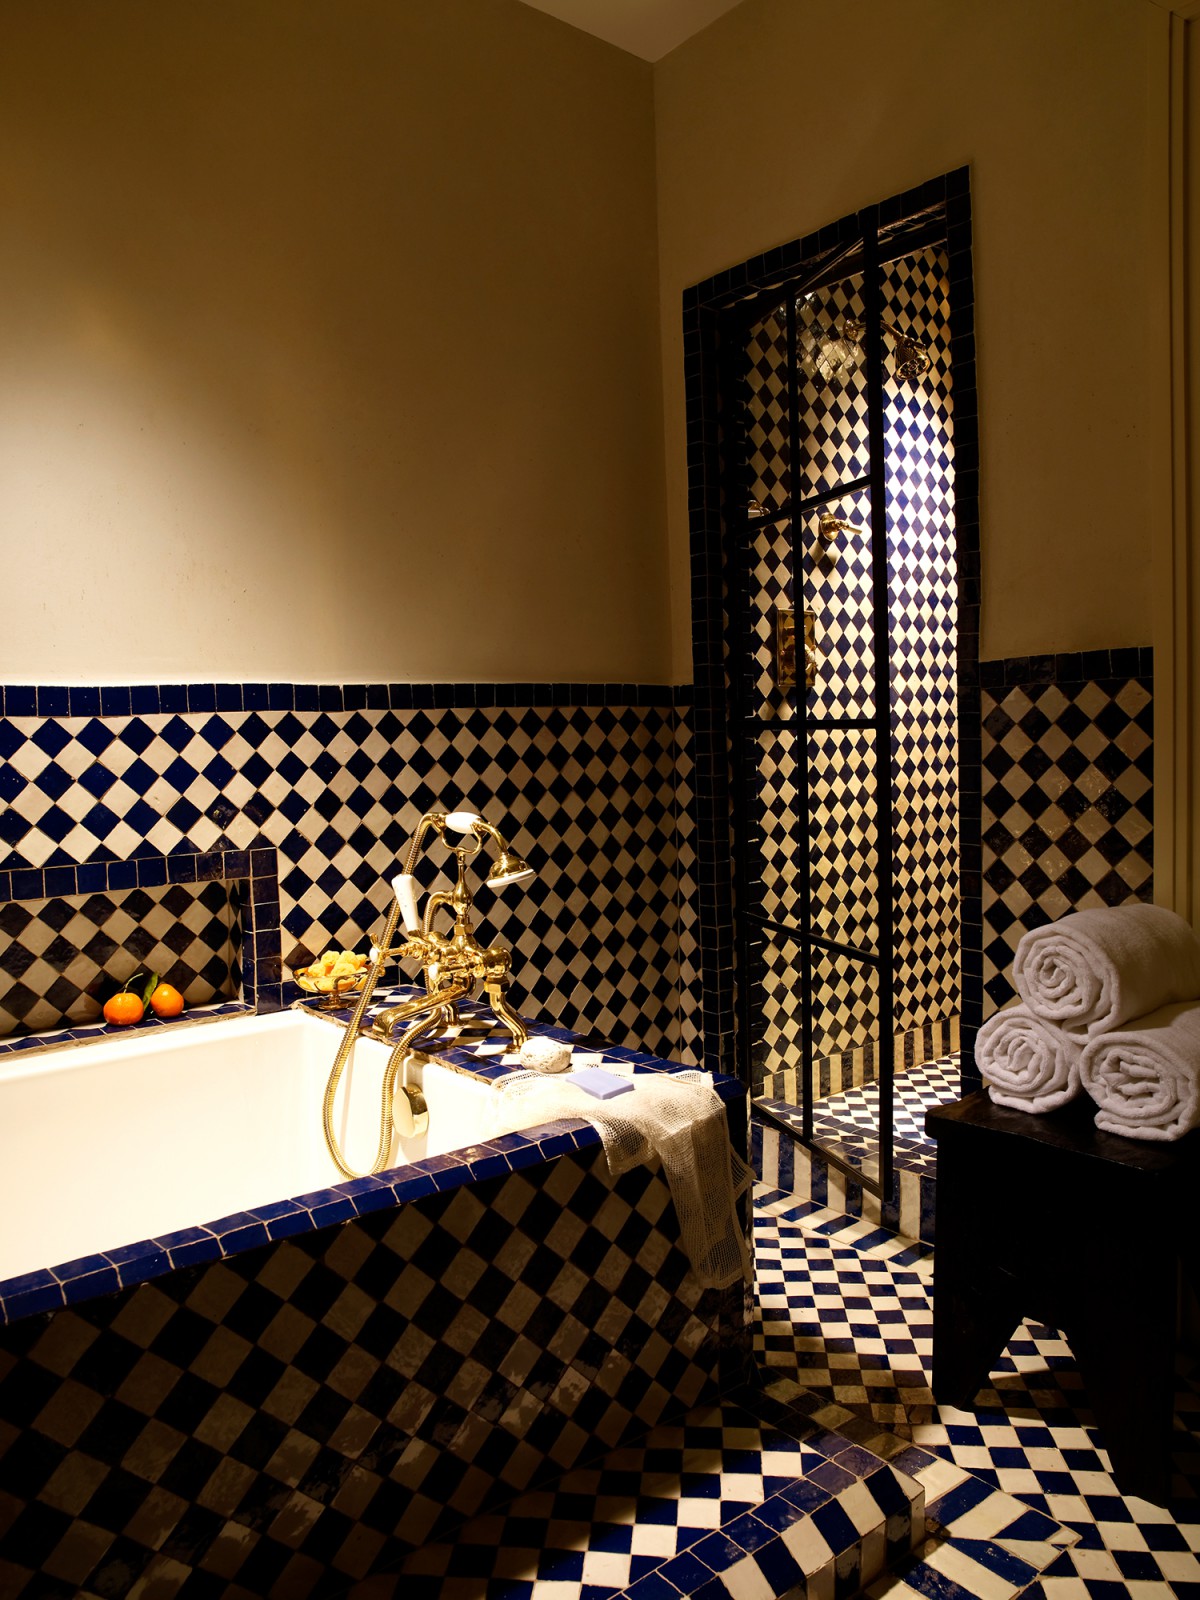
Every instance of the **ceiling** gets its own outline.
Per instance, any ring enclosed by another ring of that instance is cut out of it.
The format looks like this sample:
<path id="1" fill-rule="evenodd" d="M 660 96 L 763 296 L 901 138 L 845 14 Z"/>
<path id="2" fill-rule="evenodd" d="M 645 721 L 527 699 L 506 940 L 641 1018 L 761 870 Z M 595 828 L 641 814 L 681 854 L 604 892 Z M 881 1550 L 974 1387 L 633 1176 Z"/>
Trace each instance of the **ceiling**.
<path id="1" fill-rule="evenodd" d="M 690 37 L 739 4 L 743 0 L 523 0 L 527 4 L 647 61 L 657 61 Z"/>

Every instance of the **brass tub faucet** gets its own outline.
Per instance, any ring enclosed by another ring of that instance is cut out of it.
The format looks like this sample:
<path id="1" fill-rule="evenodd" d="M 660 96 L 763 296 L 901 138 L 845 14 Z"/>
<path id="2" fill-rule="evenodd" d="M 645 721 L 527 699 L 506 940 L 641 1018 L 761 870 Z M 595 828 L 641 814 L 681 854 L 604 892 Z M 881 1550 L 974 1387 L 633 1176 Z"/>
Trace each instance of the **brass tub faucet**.
<path id="1" fill-rule="evenodd" d="M 496 854 L 485 881 L 493 890 L 532 881 L 534 871 L 507 844 L 497 829 L 476 812 L 426 812 L 413 837 L 403 871 L 392 878 L 393 900 L 380 942 L 371 949 L 372 963 L 337 1053 L 324 1096 L 323 1121 L 326 1144 L 335 1163 L 348 1177 L 366 1176 L 349 1167 L 338 1145 L 333 1126 L 333 1107 L 339 1081 L 360 1032 L 390 1043 L 397 1026 L 405 1025 L 394 1045 L 383 1078 L 380 1139 L 372 1174 L 386 1166 L 395 1129 L 403 1135 L 423 1131 L 429 1118 L 419 1090 L 397 1080 L 409 1051 L 420 1037 L 458 1021 L 458 1005 L 482 987 L 494 1015 L 512 1037 L 514 1050 L 520 1050 L 528 1034 L 505 997 L 511 981 L 511 950 L 497 943 L 485 948 L 477 941 L 470 915 L 473 902 L 466 878 L 466 864 L 488 843 Z M 385 1010 L 370 1027 L 364 1027 L 365 1015 L 386 961 L 417 961 L 423 970 L 426 994 Z M 419 911 L 414 870 L 425 839 L 432 832 L 456 859 L 456 880 L 453 890 L 428 894 L 423 914 Z M 443 933 L 432 925 L 441 910 L 453 915 L 453 928 Z"/>

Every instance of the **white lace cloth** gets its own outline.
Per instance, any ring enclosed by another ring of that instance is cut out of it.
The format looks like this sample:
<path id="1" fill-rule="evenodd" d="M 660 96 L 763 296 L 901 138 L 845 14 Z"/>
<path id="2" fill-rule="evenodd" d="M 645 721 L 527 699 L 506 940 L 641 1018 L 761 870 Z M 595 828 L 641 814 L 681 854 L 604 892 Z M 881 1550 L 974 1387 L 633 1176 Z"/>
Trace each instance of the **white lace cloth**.
<path id="1" fill-rule="evenodd" d="M 493 1134 L 514 1132 L 563 1118 L 583 1119 L 598 1129 L 612 1178 L 657 1157 L 661 1162 L 679 1221 L 681 1243 L 701 1286 L 721 1288 L 752 1276 L 752 1264 L 745 1236 L 738 1222 L 736 1202 L 751 1186 L 754 1174 L 730 1145 L 724 1108 L 707 1075 L 691 1071 L 635 1074 L 633 1090 L 602 1102 L 571 1083 L 570 1074 L 549 1078 L 537 1072 L 513 1072 L 496 1083 Z"/>

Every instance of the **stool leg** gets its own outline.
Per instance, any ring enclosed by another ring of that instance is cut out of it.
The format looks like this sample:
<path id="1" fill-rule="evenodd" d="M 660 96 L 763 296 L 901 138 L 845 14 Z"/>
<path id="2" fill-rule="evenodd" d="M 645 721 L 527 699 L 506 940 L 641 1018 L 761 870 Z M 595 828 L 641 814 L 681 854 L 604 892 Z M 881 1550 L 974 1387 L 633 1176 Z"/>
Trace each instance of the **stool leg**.
<path id="1" fill-rule="evenodd" d="M 1017 1304 L 994 1290 L 984 1291 L 954 1276 L 950 1271 L 940 1272 L 942 1245 L 940 1238 L 935 1263 L 932 1390 L 936 1403 L 967 1409 L 972 1407 L 979 1390 L 985 1386 L 1011 1336 L 1019 1326 L 1023 1316 Z"/>
<path id="2" fill-rule="evenodd" d="M 1119 1297 L 1100 1284 L 1086 1299 L 1076 1328 L 1065 1330 L 1104 1444 L 1111 1458 L 1114 1478 L 1124 1494 L 1134 1494 L 1162 1505 L 1169 1495 L 1170 1445 L 1174 1398 L 1174 1366 L 1177 1295 L 1174 1257 L 1151 1252 L 1149 1258 L 1123 1273 Z"/>

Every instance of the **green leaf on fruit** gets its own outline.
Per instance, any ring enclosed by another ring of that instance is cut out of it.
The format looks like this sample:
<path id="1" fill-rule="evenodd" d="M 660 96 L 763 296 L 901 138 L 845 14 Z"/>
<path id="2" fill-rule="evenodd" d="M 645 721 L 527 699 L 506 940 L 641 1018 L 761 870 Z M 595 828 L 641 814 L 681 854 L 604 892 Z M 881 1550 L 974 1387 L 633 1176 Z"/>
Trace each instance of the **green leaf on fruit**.
<path id="1" fill-rule="evenodd" d="M 151 996 L 159 983 L 159 976 L 155 973 L 151 973 L 142 993 L 142 1003 L 144 1008 L 148 1007 Z"/>

